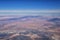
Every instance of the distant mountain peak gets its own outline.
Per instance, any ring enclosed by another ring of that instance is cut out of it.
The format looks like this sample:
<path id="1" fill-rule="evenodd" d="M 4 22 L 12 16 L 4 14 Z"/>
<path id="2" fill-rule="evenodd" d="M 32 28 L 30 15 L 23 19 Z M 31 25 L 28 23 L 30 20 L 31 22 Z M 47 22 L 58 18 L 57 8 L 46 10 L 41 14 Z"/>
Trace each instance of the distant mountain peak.
<path id="1" fill-rule="evenodd" d="M 57 22 L 55 21 L 60 21 L 60 18 L 53 18 L 47 21 Z"/>

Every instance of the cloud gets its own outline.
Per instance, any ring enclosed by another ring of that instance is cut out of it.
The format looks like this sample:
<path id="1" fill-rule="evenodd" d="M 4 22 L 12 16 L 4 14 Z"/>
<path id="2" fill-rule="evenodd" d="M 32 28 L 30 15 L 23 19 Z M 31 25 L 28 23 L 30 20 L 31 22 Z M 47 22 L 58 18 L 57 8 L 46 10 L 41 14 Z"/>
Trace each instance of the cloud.
<path id="1" fill-rule="evenodd" d="M 40 12 L 45 13 L 60 13 L 60 10 L 0 10 L 0 12 L 17 12 L 21 13 L 19 12 L 23 13 L 26 12 L 24 13 L 28 12 L 37 13 L 42 13 Z"/>

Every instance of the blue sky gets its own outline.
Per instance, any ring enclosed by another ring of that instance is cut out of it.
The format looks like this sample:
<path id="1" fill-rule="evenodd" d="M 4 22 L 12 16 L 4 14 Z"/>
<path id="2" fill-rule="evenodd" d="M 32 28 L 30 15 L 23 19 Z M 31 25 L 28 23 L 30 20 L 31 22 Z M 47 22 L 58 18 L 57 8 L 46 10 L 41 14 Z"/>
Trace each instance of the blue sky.
<path id="1" fill-rule="evenodd" d="M 53 10 L 60 9 L 60 1 L 56 0 L 56 1 L 51 0 L 50 2 L 49 0 L 43 1 L 45 0 L 41 1 L 42 0 L 38 1 L 40 0 L 34 0 L 36 1 L 32 0 L 28 0 L 30 1 L 24 0 L 26 1 L 22 0 L 23 1 L 19 0 L 14 0 L 16 1 L 12 0 L 7 1 L 9 0 L 2 1 L 4 0 L 1 1 L 1 0 L 0 1 L 0 10 L 47 10 L 45 9 Z"/>
<path id="2" fill-rule="evenodd" d="M 2 10 L 3 11 L 8 10 L 12 11 L 10 10 L 25 10 L 23 11 L 28 10 L 39 10 L 37 11 L 42 10 L 60 10 L 60 0 L 54 0 L 56 1 L 52 0 L 0 0 L 0 11 Z M 0 13 L 1 15 L 1 12 Z"/>

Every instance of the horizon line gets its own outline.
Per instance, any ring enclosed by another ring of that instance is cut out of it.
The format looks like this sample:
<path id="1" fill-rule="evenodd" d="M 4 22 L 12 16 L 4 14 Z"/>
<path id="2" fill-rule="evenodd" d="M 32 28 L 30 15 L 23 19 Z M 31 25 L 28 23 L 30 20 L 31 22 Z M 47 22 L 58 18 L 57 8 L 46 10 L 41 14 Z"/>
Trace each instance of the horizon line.
<path id="1" fill-rule="evenodd" d="M 60 13 L 60 10 L 0 10 L 0 12 L 31 12 L 35 13 L 36 12 L 40 13 L 41 12 L 46 13 L 50 12 L 48 13 Z"/>

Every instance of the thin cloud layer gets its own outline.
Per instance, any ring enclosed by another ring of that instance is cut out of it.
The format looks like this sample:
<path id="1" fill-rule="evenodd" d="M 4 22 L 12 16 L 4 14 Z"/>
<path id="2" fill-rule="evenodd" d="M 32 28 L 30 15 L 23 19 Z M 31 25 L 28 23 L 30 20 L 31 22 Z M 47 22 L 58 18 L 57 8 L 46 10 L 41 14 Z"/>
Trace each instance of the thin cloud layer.
<path id="1" fill-rule="evenodd" d="M 41 13 L 39 12 L 46 13 L 60 13 L 60 10 L 0 10 L 0 12 L 31 12 L 36 13 L 34 12 Z"/>

